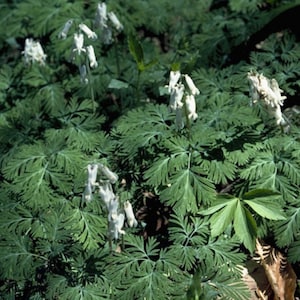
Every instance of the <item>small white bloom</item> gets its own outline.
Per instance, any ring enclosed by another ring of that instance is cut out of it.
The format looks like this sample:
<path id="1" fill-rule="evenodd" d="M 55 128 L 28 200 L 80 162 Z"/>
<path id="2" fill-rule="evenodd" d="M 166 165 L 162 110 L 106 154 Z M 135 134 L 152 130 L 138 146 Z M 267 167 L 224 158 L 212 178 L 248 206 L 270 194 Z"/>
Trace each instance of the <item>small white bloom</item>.
<path id="1" fill-rule="evenodd" d="M 195 85 L 193 81 L 189 75 L 186 74 L 184 75 L 186 83 L 192 95 L 196 95 L 200 94 L 200 91 L 199 90 Z"/>
<path id="2" fill-rule="evenodd" d="M 111 183 L 114 184 L 118 179 L 118 175 L 110 170 L 108 167 L 103 165 L 104 164 L 99 164 L 100 169 L 103 174 L 104 175 L 108 178 Z"/>
<path id="3" fill-rule="evenodd" d="M 183 84 L 176 84 L 171 90 L 170 98 L 169 107 L 171 110 L 171 111 L 175 111 L 178 107 L 179 108 L 183 107 L 182 99 L 183 97 L 185 88 Z"/>
<path id="4" fill-rule="evenodd" d="M 92 45 L 90 45 L 86 47 L 88 58 L 90 63 L 90 67 L 93 68 L 97 67 L 98 65 L 95 54 L 94 49 Z"/>
<path id="5" fill-rule="evenodd" d="M 189 119 L 196 120 L 198 116 L 198 114 L 196 112 L 196 103 L 194 95 L 186 95 L 185 101 L 187 110 L 188 116 Z"/>
<path id="6" fill-rule="evenodd" d="M 87 37 L 94 40 L 97 39 L 97 34 L 93 31 L 86 25 L 82 23 L 78 25 L 80 26 L 79 27 L 87 36 Z"/>
<path id="7" fill-rule="evenodd" d="M 274 117 L 277 125 L 280 125 L 284 127 L 288 126 L 286 122 L 283 117 L 280 106 L 282 106 L 283 102 L 286 98 L 286 96 L 282 96 L 280 92 L 284 92 L 279 88 L 278 82 L 274 79 L 270 80 L 262 74 L 257 74 L 248 72 L 248 79 L 250 83 L 250 92 L 252 97 L 253 103 L 257 102 L 259 99 L 264 104 L 268 111 L 270 115 Z"/>
<path id="8" fill-rule="evenodd" d="M 124 214 L 120 213 L 121 214 L 113 214 L 111 220 L 110 222 L 109 220 L 109 230 L 110 236 L 116 240 L 119 238 L 119 234 L 125 234 L 125 231 L 123 230 L 122 229 L 124 225 L 125 218 Z"/>
<path id="9" fill-rule="evenodd" d="M 108 182 L 102 182 L 99 187 L 99 194 L 106 206 L 109 212 L 110 207 L 110 203 L 116 198 L 115 194 L 113 192 L 111 184 Z"/>
<path id="10" fill-rule="evenodd" d="M 68 33 L 71 26 L 72 26 L 73 22 L 73 20 L 69 19 L 71 20 L 69 20 L 65 23 L 63 28 L 59 34 L 58 33 L 58 37 L 62 39 L 66 39 Z"/>
<path id="11" fill-rule="evenodd" d="M 124 205 L 124 209 L 126 216 L 129 227 L 136 227 L 138 223 L 135 217 L 131 203 L 129 201 L 125 201 Z"/>
<path id="12" fill-rule="evenodd" d="M 43 65 L 45 64 L 46 55 L 45 54 L 40 43 L 38 42 L 33 41 L 33 39 L 29 38 L 28 37 L 25 41 L 25 48 L 23 52 L 22 52 L 24 55 L 26 63 L 32 63 L 36 61 Z"/>
<path id="13" fill-rule="evenodd" d="M 79 68 L 80 75 L 81 81 L 82 83 L 86 84 L 88 83 L 87 72 L 86 67 L 85 65 L 81 65 Z"/>
<path id="14" fill-rule="evenodd" d="M 97 177 L 98 165 L 96 164 L 88 164 L 87 168 L 88 170 L 88 182 L 93 186 L 98 185 L 98 183 L 96 183 Z"/>
<path id="15" fill-rule="evenodd" d="M 168 90 L 170 94 L 173 88 L 174 90 L 174 88 L 177 84 L 181 76 L 181 72 L 179 71 L 171 71 L 170 73 L 168 89 Z"/>
<path id="16" fill-rule="evenodd" d="M 117 17 L 114 12 L 110 12 L 109 11 L 108 16 L 110 20 L 113 24 L 115 28 L 119 31 L 122 31 L 123 30 L 123 26 Z"/>
<path id="17" fill-rule="evenodd" d="M 114 214 L 118 214 L 117 213 L 119 206 L 119 200 L 118 196 L 116 196 L 110 200 L 108 207 L 108 219 L 111 220 L 111 216 Z"/>
<path id="18" fill-rule="evenodd" d="M 74 43 L 75 49 L 74 47 L 73 52 L 78 52 L 79 56 L 81 53 L 82 52 L 86 52 L 86 50 L 83 46 L 84 42 L 84 35 L 81 33 L 75 33 L 74 36 Z"/>
<path id="19" fill-rule="evenodd" d="M 103 3 L 99 3 L 97 7 L 96 19 L 95 21 L 96 25 L 100 27 L 102 29 L 106 27 L 107 27 L 107 7 L 105 2 L 101 2 Z"/>

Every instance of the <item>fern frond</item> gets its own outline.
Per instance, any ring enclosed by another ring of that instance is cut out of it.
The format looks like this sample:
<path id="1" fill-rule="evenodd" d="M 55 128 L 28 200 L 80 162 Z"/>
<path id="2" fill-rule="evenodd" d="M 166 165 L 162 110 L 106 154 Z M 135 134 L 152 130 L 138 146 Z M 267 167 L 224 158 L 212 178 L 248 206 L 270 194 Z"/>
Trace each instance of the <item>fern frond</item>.
<path id="1" fill-rule="evenodd" d="M 1 248 L 2 250 L 0 256 L 1 267 L 0 272 L 2 278 L 9 278 L 15 280 L 24 280 L 27 278 L 34 278 L 35 274 L 35 269 L 47 263 L 48 258 L 41 255 L 35 253 L 34 246 L 31 240 L 26 234 L 22 236 L 11 233 L 4 237 L 1 241 Z"/>
<path id="2" fill-rule="evenodd" d="M 82 244 L 83 249 L 97 249 L 101 245 L 105 243 L 107 232 L 107 220 L 100 214 L 101 210 L 100 204 L 96 205 L 96 203 L 94 209 L 88 210 L 89 209 L 82 210 L 79 208 L 75 207 L 69 210 L 68 215 L 65 216 L 64 222 L 66 227 L 73 232 L 73 236 L 74 240 Z"/>
<path id="3" fill-rule="evenodd" d="M 277 222 L 273 225 L 275 234 L 276 244 L 280 247 L 284 247 L 288 246 L 296 239 L 299 234 L 300 230 L 300 208 L 292 206 L 290 206 L 286 213 L 287 216 L 285 220 Z"/>
<path id="4" fill-rule="evenodd" d="M 164 298 L 165 299 L 170 299 L 174 289 L 178 292 L 173 280 L 180 273 L 179 269 L 174 258 L 158 248 L 158 242 L 153 238 L 149 238 L 146 244 L 141 237 L 136 237 L 129 235 L 125 235 L 125 249 L 123 253 L 115 255 L 112 259 L 112 264 L 110 270 L 107 270 L 107 275 L 114 280 L 118 299 L 128 299 L 143 298 L 151 300 Z"/>

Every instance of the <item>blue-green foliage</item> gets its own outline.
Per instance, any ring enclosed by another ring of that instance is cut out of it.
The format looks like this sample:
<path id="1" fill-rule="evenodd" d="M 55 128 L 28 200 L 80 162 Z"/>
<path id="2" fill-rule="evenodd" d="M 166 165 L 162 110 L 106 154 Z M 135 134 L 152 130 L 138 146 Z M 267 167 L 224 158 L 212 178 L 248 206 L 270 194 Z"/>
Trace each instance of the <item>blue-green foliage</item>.
<path id="1" fill-rule="evenodd" d="M 73 38 L 80 23 L 85 23 L 100 36 L 104 34 L 94 25 L 98 1 L 75 1 L 63 0 L 49 1 L 17 0 L 0 3 L 0 187 L 1 191 L 0 210 L 0 299 L 148 299 L 249 299 L 249 291 L 242 279 L 242 267 L 254 250 L 256 237 L 267 239 L 286 252 L 291 263 L 299 263 L 300 226 L 299 199 L 300 172 L 299 107 L 286 109 L 285 117 L 291 128 L 284 133 L 262 106 L 251 104 L 246 73 L 253 70 L 277 80 L 289 106 L 290 99 L 299 97 L 300 52 L 299 37 L 288 25 L 278 33 L 269 32 L 245 53 L 237 53 L 236 48 L 245 45 L 250 38 L 287 10 L 300 8 L 297 1 L 232 0 L 228 1 L 197 0 L 179 1 L 160 0 L 146 1 L 107 1 L 108 11 L 114 11 L 124 26 L 124 31 L 113 31 L 111 45 L 85 37 L 85 45 L 93 45 L 98 63 L 98 68 L 90 68 L 86 53 L 72 61 Z M 138 228 L 130 228 L 127 221 L 123 228 L 126 233 L 117 240 L 110 239 L 107 208 L 98 192 L 99 186 L 92 186 L 92 201 L 86 201 L 83 192 L 87 185 L 87 165 L 96 163 L 108 165 L 120 178 L 111 188 L 119 198 L 121 208 L 127 199 L 132 203 L 138 222 Z M 184 117 L 185 126 L 180 130 L 175 122 L 176 115 L 169 107 L 167 87 L 170 69 L 180 69 L 182 74 L 190 74 L 201 93 L 196 96 L 198 118 L 193 122 Z M 44 64 L 25 62 L 23 51 L 26 37 L 40 42 L 47 56 Z M 74 20 L 66 39 L 59 39 L 60 32 L 68 20 Z M 78 71 L 83 63 L 87 68 L 87 78 Z"/>

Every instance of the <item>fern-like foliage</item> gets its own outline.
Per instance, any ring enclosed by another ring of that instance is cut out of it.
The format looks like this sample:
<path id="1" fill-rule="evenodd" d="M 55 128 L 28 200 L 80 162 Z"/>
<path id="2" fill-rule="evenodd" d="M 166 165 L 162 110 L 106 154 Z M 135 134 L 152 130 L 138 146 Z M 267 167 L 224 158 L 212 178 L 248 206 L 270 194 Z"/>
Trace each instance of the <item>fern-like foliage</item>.
<path id="1" fill-rule="evenodd" d="M 175 258 L 166 251 L 158 249 L 158 243 L 152 237 L 146 244 L 142 238 L 128 236 L 125 240 L 126 250 L 124 253 L 117 255 L 111 258 L 112 267 L 107 274 L 110 278 L 114 278 L 116 291 L 116 296 L 120 299 L 135 299 L 141 297 L 147 299 L 157 299 L 161 298 L 170 299 L 177 299 L 176 296 L 181 294 L 180 290 L 188 288 L 186 287 L 188 279 L 187 274 L 182 273 L 179 268 L 178 263 Z"/>

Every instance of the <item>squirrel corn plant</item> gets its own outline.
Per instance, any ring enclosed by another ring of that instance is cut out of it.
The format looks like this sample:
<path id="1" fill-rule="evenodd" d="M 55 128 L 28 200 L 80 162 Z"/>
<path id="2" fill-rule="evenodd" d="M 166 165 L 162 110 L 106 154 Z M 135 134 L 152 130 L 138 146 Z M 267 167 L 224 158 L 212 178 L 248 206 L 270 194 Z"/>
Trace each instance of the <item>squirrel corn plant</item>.
<path id="1" fill-rule="evenodd" d="M 275 33 L 267 31 L 269 22 L 299 7 L 296 1 L 243 1 L 231 0 L 227 2 L 189 0 L 185 2 L 163 0 L 143 1 L 46 1 L 38 3 L 26 0 L 0 4 L 0 25 L 1 64 L 0 73 L 0 187 L 1 191 L 0 210 L 1 245 L 0 258 L 0 298 L 7 299 L 219 299 L 250 299 L 250 292 L 243 278 L 247 260 L 253 257 L 259 241 L 267 240 L 273 249 L 277 248 L 299 272 L 299 195 L 300 175 L 299 108 L 291 102 L 299 96 L 300 47 L 296 30 L 288 25 Z M 256 39 L 256 45 L 238 53 L 238 49 Z"/>

